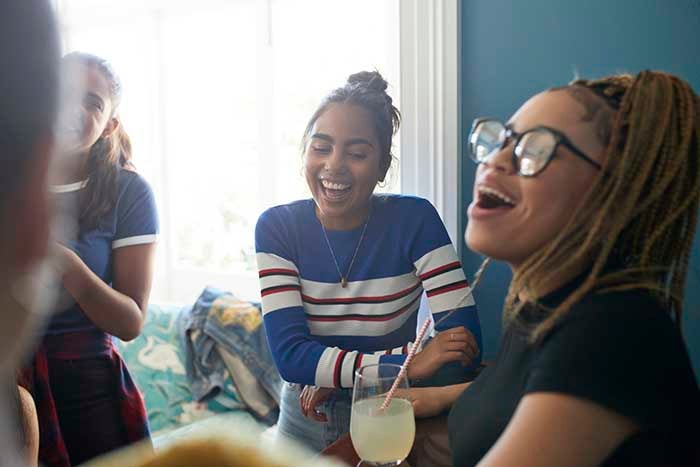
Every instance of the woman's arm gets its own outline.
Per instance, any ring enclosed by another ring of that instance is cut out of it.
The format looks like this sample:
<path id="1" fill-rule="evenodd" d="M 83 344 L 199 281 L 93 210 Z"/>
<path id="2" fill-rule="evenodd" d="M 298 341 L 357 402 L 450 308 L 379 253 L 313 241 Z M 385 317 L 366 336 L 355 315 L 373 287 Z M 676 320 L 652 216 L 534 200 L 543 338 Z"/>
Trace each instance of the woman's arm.
<path id="1" fill-rule="evenodd" d="M 65 261 L 65 271 L 63 275 L 63 285 L 76 301 L 91 321 L 99 328 L 125 341 L 131 340 L 139 336 L 144 320 L 152 283 L 155 253 L 155 243 L 119 247 L 113 250 L 113 283 L 111 287 L 90 270 L 75 252 L 63 246 L 58 246 Z"/>
<path id="2" fill-rule="evenodd" d="M 366 354 L 323 345 L 314 339 L 310 331 L 302 303 L 299 273 L 294 263 L 274 253 L 261 252 L 260 242 L 261 230 L 259 221 L 257 230 L 258 240 L 257 260 L 261 287 L 262 304 L 264 325 L 273 359 L 282 378 L 288 382 L 321 387 L 353 387 L 354 371 L 363 364 L 378 363 L 383 357 L 377 354 Z"/>
<path id="3" fill-rule="evenodd" d="M 507 427 L 496 443 L 478 465 L 480 467 L 492 467 L 510 465 L 547 467 L 552 466 L 586 467 L 599 465 L 627 438 L 637 431 L 638 427 L 632 420 L 593 402 L 558 393 L 531 393 L 522 399 Z"/>
<path id="4" fill-rule="evenodd" d="M 39 442 L 39 428 L 36 407 L 34 400 L 28 391 L 23 386 L 17 386 L 21 417 L 21 423 L 22 427 L 25 453 L 25 457 L 28 466 L 38 466 Z"/>
<path id="5" fill-rule="evenodd" d="M 417 208 L 420 213 L 420 222 L 412 244 L 411 259 L 415 268 L 415 273 L 421 282 L 435 323 L 435 330 L 439 333 L 435 339 L 442 337 L 446 340 L 439 345 L 445 351 L 460 353 L 457 357 L 442 362 L 440 366 L 449 361 L 460 361 L 465 366 L 471 366 L 474 370 L 481 362 L 481 330 L 476 305 L 469 285 L 454 247 L 436 210 L 429 202 L 424 200 Z M 431 373 L 422 377 L 430 377 Z M 458 342 L 463 345 L 459 347 Z"/>
<path id="6" fill-rule="evenodd" d="M 469 366 L 479 353 L 479 350 L 473 336 L 465 327 L 458 327 L 449 329 L 439 333 L 433 338 L 428 343 L 425 347 L 416 354 L 408 369 L 408 377 L 411 379 L 424 379 L 429 378 L 435 374 L 441 367 L 450 362 L 461 362 L 462 366 Z"/>
<path id="7" fill-rule="evenodd" d="M 449 409 L 459 397 L 469 386 L 471 382 L 452 385 L 436 387 L 420 387 L 397 391 L 398 394 L 412 402 L 415 418 L 425 418 L 435 416 Z"/>

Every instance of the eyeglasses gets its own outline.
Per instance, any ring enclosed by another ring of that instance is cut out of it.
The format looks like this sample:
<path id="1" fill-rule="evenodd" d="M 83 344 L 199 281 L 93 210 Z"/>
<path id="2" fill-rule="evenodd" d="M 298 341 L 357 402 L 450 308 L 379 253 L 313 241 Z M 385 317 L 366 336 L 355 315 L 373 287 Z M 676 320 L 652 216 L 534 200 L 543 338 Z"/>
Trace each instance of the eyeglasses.
<path id="1" fill-rule="evenodd" d="M 600 170 L 602 166 L 579 149 L 562 133 L 549 127 L 541 126 L 533 128 L 522 133 L 518 133 L 508 126 L 495 119 L 479 118 L 474 121 L 468 139 L 469 150 L 471 159 L 478 164 L 486 162 L 497 151 L 503 148 L 510 139 L 515 142 L 512 155 L 513 166 L 519 175 L 526 177 L 534 177 L 545 169 L 554 156 L 557 146 L 561 144 L 573 152 L 573 154 Z"/>

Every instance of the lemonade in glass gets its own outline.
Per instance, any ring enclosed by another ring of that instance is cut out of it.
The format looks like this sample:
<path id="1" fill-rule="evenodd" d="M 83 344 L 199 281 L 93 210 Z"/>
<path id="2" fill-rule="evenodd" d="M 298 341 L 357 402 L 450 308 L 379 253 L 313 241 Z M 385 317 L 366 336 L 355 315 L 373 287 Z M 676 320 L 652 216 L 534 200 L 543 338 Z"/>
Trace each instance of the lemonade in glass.
<path id="1" fill-rule="evenodd" d="M 364 465 L 387 467 L 399 465 L 408 455 L 413 445 L 415 434 L 415 420 L 411 402 L 405 398 L 395 395 L 385 409 L 381 408 L 386 396 L 400 372 L 401 366 L 392 364 L 374 364 L 361 367 L 356 372 L 354 386 L 350 428 L 351 439 L 354 447 Z M 404 377 L 398 386 L 399 389 L 408 389 L 408 380 Z"/>

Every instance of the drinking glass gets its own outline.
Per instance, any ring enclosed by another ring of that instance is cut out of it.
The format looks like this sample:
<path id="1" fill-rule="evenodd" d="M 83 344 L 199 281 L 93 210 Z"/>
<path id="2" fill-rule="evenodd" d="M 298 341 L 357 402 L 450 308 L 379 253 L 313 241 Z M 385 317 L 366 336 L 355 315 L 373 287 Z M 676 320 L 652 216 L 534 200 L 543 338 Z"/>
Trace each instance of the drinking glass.
<path id="1" fill-rule="evenodd" d="M 411 401 L 396 393 L 385 410 L 381 408 L 386 396 L 400 372 L 401 366 L 393 364 L 372 364 L 360 367 L 355 374 L 350 430 L 352 443 L 361 460 L 359 465 L 367 465 L 379 467 L 398 466 L 408 455 L 413 445 L 415 434 L 415 420 Z M 407 378 L 403 378 L 398 387 L 400 389 L 409 389 Z"/>

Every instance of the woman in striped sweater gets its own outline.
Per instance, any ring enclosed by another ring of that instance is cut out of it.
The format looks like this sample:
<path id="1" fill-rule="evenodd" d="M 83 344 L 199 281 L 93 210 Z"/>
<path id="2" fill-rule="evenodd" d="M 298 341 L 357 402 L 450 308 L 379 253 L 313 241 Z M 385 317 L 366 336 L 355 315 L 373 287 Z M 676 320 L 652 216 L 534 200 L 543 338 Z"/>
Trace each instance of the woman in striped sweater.
<path id="1" fill-rule="evenodd" d="M 445 228 L 433 205 L 422 198 L 374 193 L 375 186 L 384 180 L 392 161 L 392 137 L 399 125 L 400 115 L 386 91 L 387 83 L 378 72 L 363 72 L 350 76 L 345 86 L 330 93 L 311 118 L 304 135 L 304 173 L 313 198 L 271 208 L 261 215 L 256 228 L 256 246 L 265 326 L 273 357 L 286 384 L 283 393 L 278 433 L 293 438 L 319 451 L 349 430 L 351 393 L 356 368 L 369 363 L 402 363 L 415 340 L 418 311 L 424 291 L 439 333 L 417 355 L 408 373 L 412 380 L 429 378 L 446 363 L 464 370 L 478 366 L 481 343 L 479 320 L 469 286 Z M 454 308 L 458 311 L 441 321 Z"/>

